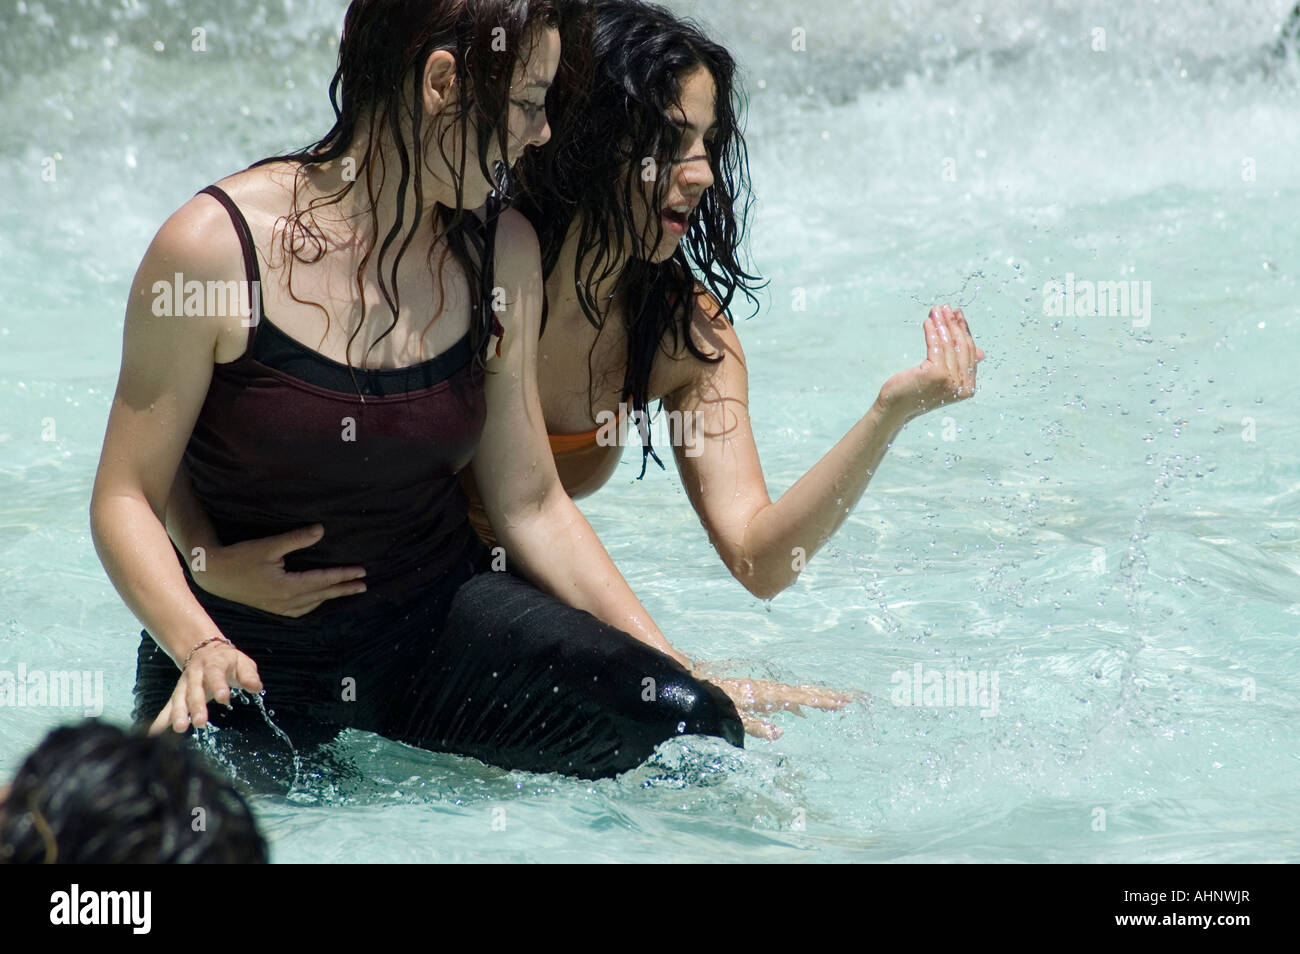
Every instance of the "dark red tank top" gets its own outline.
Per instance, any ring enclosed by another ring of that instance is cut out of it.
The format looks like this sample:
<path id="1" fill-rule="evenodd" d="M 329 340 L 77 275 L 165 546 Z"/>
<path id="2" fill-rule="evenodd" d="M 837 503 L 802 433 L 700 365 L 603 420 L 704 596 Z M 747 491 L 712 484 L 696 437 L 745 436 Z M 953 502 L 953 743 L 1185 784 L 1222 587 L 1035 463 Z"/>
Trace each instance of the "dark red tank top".
<path id="1" fill-rule="evenodd" d="M 478 540 L 467 518 L 467 502 L 457 476 L 474 455 L 486 418 L 481 368 L 474 362 L 468 334 L 449 350 L 422 364 L 395 370 L 353 369 L 329 359 L 281 331 L 262 314 L 260 296 L 244 354 L 234 362 L 218 363 L 183 459 L 196 493 L 224 545 L 275 534 L 319 522 L 326 532 L 318 544 L 285 557 L 287 571 L 354 565 L 365 566 L 367 593 L 326 602 L 303 619 L 401 600 L 443 576 Z M 260 283 L 260 269 L 249 226 L 229 195 L 215 186 L 202 190 L 224 204 L 239 234 L 248 281 Z M 492 227 L 484 228 L 484 289 L 491 289 Z M 211 603 L 209 595 L 195 587 L 200 603 Z"/>

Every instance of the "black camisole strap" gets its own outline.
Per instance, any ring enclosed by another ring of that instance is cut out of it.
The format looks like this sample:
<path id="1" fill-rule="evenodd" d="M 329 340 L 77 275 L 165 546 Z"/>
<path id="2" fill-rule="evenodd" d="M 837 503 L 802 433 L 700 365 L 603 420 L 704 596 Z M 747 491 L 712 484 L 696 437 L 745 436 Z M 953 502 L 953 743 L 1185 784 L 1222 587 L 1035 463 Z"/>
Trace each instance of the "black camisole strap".
<path id="1" fill-rule="evenodd" d="M 495 241 L 499 217 L 503 204 L 494 192 L 488 202 L 487 221 L 482 223 L 478 235 L 481 281 L 478 305 L 484 316 L 484 342 L 490 334 L 498 336 L 497 352 L 499 356 L 504 331 L 492 307 L 495 284 Z M 243 214 L 226 192 L 216 185 L 210 185 L 197 193 L 210 195 L 225 207 L 235 227 L 242 248 L 246 278 L 257 292 L 256 309 L 252 317 L 244 357 L 251 355 L 257 330 L 263 311 L 263 300 L 261 292 L 260 269 L 251 231 Z"/>
<path id="2" fill-rule="evenodd" d="M 220 202 L 226 209 L 234 225 L 242 249 L 246 279 L 250 284 L 250 291 L 256 291 L 256 300 L 253 304 L 254 311 L 251 316 L 248 337 L 245 351 L 241 358 L 251 355 L 254 341 L 263 311 L 263 301 L 261 291 L 260 269 L 255 245 L 253 241 L 251 231 L 243 214 L 226 192 L 216 185 L 210 185 L 197 193 L 208 195 Z"/>

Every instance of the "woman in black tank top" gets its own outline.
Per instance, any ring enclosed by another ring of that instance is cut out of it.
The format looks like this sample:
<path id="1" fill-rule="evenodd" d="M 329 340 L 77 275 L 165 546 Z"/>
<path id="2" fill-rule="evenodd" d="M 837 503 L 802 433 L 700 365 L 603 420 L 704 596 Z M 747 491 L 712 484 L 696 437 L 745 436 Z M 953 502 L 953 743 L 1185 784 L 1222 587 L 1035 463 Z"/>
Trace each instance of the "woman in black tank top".
<path id="1" fill-rule="evenodd" d="M 111 579 L 145 627 L 138 652 L 135 716 L 156 731 L 220 727 L 217 738 L 247 780 L 283 784 L 261 716 L 232 689 L 261 690 L 292 739 L 324 742 L 348 726 L 435 750 L 472 755 L 502 766 L 593 777 L 614 774 L 641 762 L 660 741 L 684 733 L 712 734 L 742 744 L 741 720 L 726 692 L 695 677 L 645 613 L 558 482 L 538 409 L 534 360 L 543 297 L 536 237 L 521 215 L 483 205 L 498 181 L 495 165 L 548 138 L 544 101 L 561 57 L 552 1 L 356 2 L 349 7 L 333 85 L 338 121 L 321 141 L 299 153 L 266 161 L 194 197 L 163 226 L 139 268 L 128 305 L 122 365 L 91 505 L 93 538 Z M 285 565 L 306 571 L 365 554 L 366 591 L 290 619 L 231 603 L 194 585 L 205 554 L 175 552 L 159 519 L 176 475 L 188 478 L 226 546 L 317 521 L 325 533 Z M 456 474 L 469 464 L 515 574 L 500 571 L 469 526 Z M 237 309 L 191 290 L 245 288 Z M 438 303 L 431 316 L 411 314 L 432 286 Z M 167 316 L 167 303 L 184 299 L 184 317 Z"/>

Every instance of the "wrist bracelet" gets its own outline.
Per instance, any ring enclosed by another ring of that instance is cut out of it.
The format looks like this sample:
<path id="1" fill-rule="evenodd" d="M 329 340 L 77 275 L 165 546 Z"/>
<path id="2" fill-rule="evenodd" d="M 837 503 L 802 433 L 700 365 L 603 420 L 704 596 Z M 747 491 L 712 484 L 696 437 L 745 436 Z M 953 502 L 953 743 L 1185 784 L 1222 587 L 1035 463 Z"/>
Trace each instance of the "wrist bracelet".
<path id="1" fill-rule="evenodd" d="M 186 670 L 194 655 L 201 649 L 214 642 L 222 642 L 227 644 L 233 646 L 230 640 L 223 636 L 218 635 L 211 637 L 202 641 L 190 651 L 182 667 L 182 671 Z"/>

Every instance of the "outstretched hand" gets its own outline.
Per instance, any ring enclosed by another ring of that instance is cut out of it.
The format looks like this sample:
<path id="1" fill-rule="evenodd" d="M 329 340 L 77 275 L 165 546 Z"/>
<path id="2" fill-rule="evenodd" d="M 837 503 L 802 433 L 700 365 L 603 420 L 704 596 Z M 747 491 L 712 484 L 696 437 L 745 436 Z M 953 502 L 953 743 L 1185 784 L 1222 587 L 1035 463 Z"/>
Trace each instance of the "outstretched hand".
<path id="1" fill-rule="evenodd" d="M 842 709 L 854 697 L 825 687 L 807 685 L 793 686 L 763 680 L 711 678 L 707 680 L 722 689 L 733 700 L 747 735 L 774 741 L 782 735 L 782 730 L 773 724 L 758 717 L 787 710 L 802 717 L 802 706 L 832 711 Z"/>
<path id="2" fill-rule="evenodd" d="M 974 344 L 970 328 L 960 308 L 955 310 L 946 305 L 933 308 L 924 324 L 928 356 L 919 366 L 900 372 L 889 379 L 881 390 L 877 403 L 909 421 L 938 407 L 968 399 L 975 394 L 977 365 L 986 357 L 984 351 Z"/>

